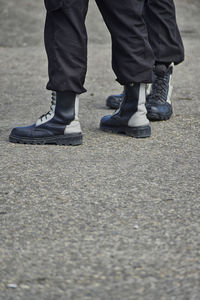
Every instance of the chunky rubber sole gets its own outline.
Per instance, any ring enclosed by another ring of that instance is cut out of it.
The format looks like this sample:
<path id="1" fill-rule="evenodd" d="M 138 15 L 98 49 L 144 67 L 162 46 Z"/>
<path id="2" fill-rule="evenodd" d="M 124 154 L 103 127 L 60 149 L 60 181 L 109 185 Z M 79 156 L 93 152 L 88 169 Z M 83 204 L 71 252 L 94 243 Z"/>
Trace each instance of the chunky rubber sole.
<path id="1" fill-rule="evenodd" d="M 25 144 L 40 145 L 54 144 L 55 145 L 73 145 L 71 146 L 81 145 L 82 143 L 82 134 L 80 133 L 81 134 L 60 135 L 56 136 L 39 138 L 35 138 L 19 137 L 11 135 L 9 137 L 9 141 L 13 143 Z"/>
<path id="2" fill-rule="evenodd" d="M 146 138 L 151 136 L 151 127 L 148 125 L 144 126 L 132 127 L 125 126 L 113 127 L 104 126 L 101 124 L 100 123 L 100 128 L 102 131 L 114 133 L 119 134 L 124 134 L 128 136 L 130 136 L 136 138 Z"/>

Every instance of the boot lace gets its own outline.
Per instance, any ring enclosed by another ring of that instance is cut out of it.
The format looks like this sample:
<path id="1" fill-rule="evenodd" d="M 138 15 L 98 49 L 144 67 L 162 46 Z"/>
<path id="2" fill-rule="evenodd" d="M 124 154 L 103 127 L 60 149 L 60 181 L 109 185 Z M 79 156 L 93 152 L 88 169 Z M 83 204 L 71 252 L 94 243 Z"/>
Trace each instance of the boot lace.
<path id="1" fill-rule="evenodd" d="M 153 82 L 150 94 L 148 97 L 148 100 L 151 101 L 158 101 L 165 102 L 167 99 L 168 92 L 169 86 L 170 73 L 169 72 L 163 76 L 159 75 L 156 75 L 155 81 Z"/>
<path id="2" fill-rule="evenodd" d="M 41 115 L 39 119 L 42 121 L 43 121 L 44 117 L 47 121 L 49 114 L 51 117 L 53 113 L 54 115 L 56 103 L 56 92 L 54 91 L 52 91 L 51 97 L 51 101 L 50 110 L 46 113 L 42 115 Z"/>

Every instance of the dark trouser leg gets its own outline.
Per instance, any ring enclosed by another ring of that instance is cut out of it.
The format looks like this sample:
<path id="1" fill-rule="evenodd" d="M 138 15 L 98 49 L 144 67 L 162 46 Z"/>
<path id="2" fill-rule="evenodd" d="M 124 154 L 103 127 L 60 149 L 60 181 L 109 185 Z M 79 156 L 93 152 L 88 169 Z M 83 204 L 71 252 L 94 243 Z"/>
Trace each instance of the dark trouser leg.
<path id="1" fill-rule="evenodd" d="M 148 83 L 152 81 L 152 68 L 154 64 L 154 55 L 148 40 L 148 35 L 145 23 L 143 19 L 143 12 L 144 0 L 125 0 L 121 1 L 115 0 L 96 0 L 98 6 L 102 14 L 106 24 L 111 34 L 112 40 L 112 53 L 113 51 L 112 63 L 113 69 L 120 84 L 125 85 L 132 82 L 137 83 L 143 82 L 144 83 Z"/>
<path id="2" fill-rule="evenodd" d="M 87 66 L 87 35 L 85 25 L 85 21 L 88 5 L 88 0 L 64 0 L 59 6 L 55 8 L 53 2 L 47 0 L 47 12 L 45 28 L 45 44 L 48 60 L 49 81 L 46 89 L 58 91 L 72 91 L 78 94 L 80 94 L 87 91 L 83 88 Z"/>
<path id="3" fill-rule="evenodd" d="M 175 7 L 173 0 L 147 0 L 145 14 L 145 18 L 149 34 L 149 40 L 155 55 L 156 63 L 154 71 L 155 77 L 152 85 L 150 94 L 147 99 L 147 116 L 149 120 L 156 121 L 166 120 L 170 118 L 172 114 L 172 107 L 171 98 L 173 87 L 171 83 L 173 67 L 170 63 L 180 64 L 184 59 L 184 50 L 182 41 L 176 21 Z"/>
<path id="4" fill-rule="evenodd" d="M 144 13 L 145 15 L 145 20 L 147 27 L 149 35 L 149 41 L 154 52 L 156 62 L 165 63 L 169 63 L 174 62 L 176 65 L 184 60 L 184 50 L 182 41 L 178 27 L 176 21 L 176 17 L 175 8 L 173 0 L 147 0 Z"/>

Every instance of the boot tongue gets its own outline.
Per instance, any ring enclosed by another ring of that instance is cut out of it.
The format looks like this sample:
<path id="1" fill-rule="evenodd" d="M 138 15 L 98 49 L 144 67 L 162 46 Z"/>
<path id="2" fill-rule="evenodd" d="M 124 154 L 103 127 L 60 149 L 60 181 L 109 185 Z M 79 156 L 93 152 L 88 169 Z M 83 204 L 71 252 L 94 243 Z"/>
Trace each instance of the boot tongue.
<path id="1" fill-rule="evenodd" d="M 160 75 L 165 75 L 168 70 L 168 67 L 164 64 L 157 64 L 156 66 L 155 64 L 154 72 L 155 74 Z"/>

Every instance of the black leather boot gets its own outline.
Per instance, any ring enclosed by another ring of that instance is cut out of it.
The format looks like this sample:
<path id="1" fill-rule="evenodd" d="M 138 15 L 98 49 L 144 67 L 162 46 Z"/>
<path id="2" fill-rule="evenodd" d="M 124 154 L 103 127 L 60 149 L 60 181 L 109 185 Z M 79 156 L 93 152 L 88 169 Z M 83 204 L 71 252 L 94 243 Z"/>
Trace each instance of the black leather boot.
<path id="1" fill-rule="evenodd" d="M 12 130 L 9 139 L 10 142 L 26 144 L 45 144 L 68 145 L 78 145 L 82 143 L 82 134 L 80 124 L 78 118 L 78 109 L 79 101 L 78 97 L 75 93 L 71 92 L 52 92 L 52 97 L 51 106 L 49 112 L 43 115 L 39 118 L 35 124 L 25 127 L 17 127 Z"/>
<path id="2" fill-rule="evenodd" d="M 151 134 L 151 129 L 149 125 L 149 122 L 146 116 L 146 110 L 145 106 L 146 96 L 146 84 L 130 84 L 129 86 L 125 86 L 124 95 L 123 100 L 119 108 L 113 115 L 109 115 L 102 118 L 100 124 L 100 130 L 116 133 L 122 133 L 132 137 L 141 138 L 149 137 Z"/>
<path id="3" fill-rule="evenodd" d="M 153 121 L 157 121 L 168 120 L 171 116 L 173 112 L 172 109 L 171 97 L 173 88 L 172 86 L 172 82 L 173 64 L 167 66 L 164 64 L 157 64 L 154 70 L 155 78 L 151 87 L 150 95 L 147 98 L 146 109 L 147 107 L 147 116 L 149 120 Z"/>
<path id="4" fill-rule="evenodd" d="M 164 64 L 156 64 L 154 71 L 154 77 L 152 85 L 149 85 L 149 88 L 147 90 L 147 99 L 146 103 L 147 113 L 147 118 L 151 121 L 157 121 L 168 120 L 171 116 L 173 112 L 171 99 L 173 88 L 172 84 L 173 64 L 167 66 Z M 115 109 L 119 108 L 120 104 L 123 100 L 124 92 L 120 94 L 116 95 L 111 95 L 106 99 L 106 105 L 110 108 Z"/>

